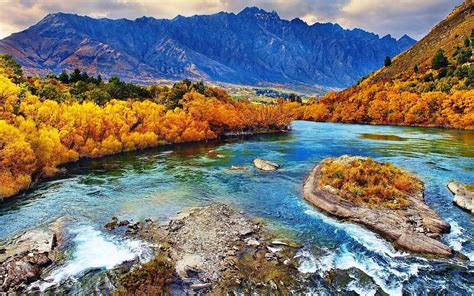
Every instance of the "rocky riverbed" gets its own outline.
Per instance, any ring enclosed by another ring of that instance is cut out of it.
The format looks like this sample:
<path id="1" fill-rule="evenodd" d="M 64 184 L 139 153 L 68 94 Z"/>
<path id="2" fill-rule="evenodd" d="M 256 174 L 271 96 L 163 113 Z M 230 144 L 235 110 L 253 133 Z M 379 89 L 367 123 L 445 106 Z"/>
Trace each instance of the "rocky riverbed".
<path id="1" fill-rule="evenodd" d="M 126 235 L 147 241 L 156 247 L 156 253 L 165 256 L 164 262 L 171 262 L 174 269 L 174 274 L 169 285 L 185 293 L 191 294 L 208 292 L 218 295 L 232 291 L 236 292 L 287 293 L 291 290 L 297 290 L 298 273 L 295 256 L 300 246 L 293 242 L 275 237 L 263 228 L 262 224 L 249 218 L 242 213 L 238 212 L 223 204 L 213 204 L 207 207 L 191 209 L 181 213 L 166 225 L 157 225 L 151 220 L 134 223 L 114 219 L 105 226 L 112 231 L 124 231 Z M 135 292 L 136 287 L 129 287 L 125 286 L 125 290 Z M 138 281 L 132 269 L 130 276 L 134 281 Z M 151 287 L 140 287 L 146 290 Z"/>
<path id="2" fill-rule="evenodd" d="M 438 240 L 441 234 L 449 231 L 450 225 L 439 217 L 436 213 L 425 204 L 423 194 L 423 189 L 417 191 L 406 197 L 408 205 L 402 208 L 393 208 L 381 206 L 373 206 L 353 203 L 340 196 L 338 190 L 329 186 L 321 186 L 319 181 L 322 175 L 322 167 L 329 162 L 336 161 L 346 164 L 354 160 L 364 160 L 364 158 L 347 156 L 343 156 L 337 159 L 325 159 L 313 168 L 303 185 L 304 198 L 314 206 L 326 213 L 345 220 L 361 224 L 372 230 L 393 243 L 395 247 L 417 253 L 433 255 L 451 256 L 453 252 L 451 248 Z"/>

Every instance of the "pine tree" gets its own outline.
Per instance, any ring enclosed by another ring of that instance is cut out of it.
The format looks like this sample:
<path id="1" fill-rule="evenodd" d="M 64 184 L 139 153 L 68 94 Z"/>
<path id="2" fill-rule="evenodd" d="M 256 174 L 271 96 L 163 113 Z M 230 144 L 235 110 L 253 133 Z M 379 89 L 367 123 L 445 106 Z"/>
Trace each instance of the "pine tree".
<path id="1" fill-rule="evenodd" d="M 471 40 L 470 39 L 466 37 L 464 41 L 464 46 L 467 48 L 469 48 L 471 44 Z"/>
<path id="2" fill-rule="evenodd" d="M 58 77 L 61 82 L 65 83 L 69 83 L 69 75 L 64 69 L 59 76 L 60 77 Z"/>
<path id="3" fill-rule="evenodd" d="M 439 49 L 435 55 L 432 61 L 432 68 L 436 70 L 447 67 L 449 64 L 449 62 L 443 50 L 441 49 Z"/>
<path id="4" fill-rule="evenodd" d="M 389 67 L 392 63 L 391 58 L 388 56 L 386 56 L 384 63 L 385 67 Z"/>
<path id="5" fill-rule="evenodd" d="M 81 75 L 81 71 L 77 68 L 75 68 L 73 72 L 70 75 L 69 81 L 72 83 L 74 83 L 80 81 L 82 77 Z"/>

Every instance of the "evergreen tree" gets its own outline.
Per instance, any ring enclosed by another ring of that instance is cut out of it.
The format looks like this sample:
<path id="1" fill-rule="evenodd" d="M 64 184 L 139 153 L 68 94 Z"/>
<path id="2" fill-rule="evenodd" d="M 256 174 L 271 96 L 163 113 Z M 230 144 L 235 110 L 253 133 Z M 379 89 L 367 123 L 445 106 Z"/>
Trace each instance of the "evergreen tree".
<path id="1" fill-rule="evenodd" d="M 419 69 L 418 64 L 415 64 L 414 69 L 414 71 L 417 75 L 419 73 Z"/>
<path id="2" fill-rule="evenodd" d="M 79 80 L 86 82 L 87 82 L 89 78 L 89 74 L 88 76 L 87 71 L 86 73 L 85 71 L 81 73 L 81 79 Z"/>
<path id="3" fill-rule="evenodd" d="M 436 70 L 447 67 L 449 64 L 449 62 L 443 50 L 441 49 L 439 49 L 435 55 L 432 61 L 432 68 Z"/>
<path id="4" fill-rule="evenodd" d="M 77 68 L 75 68 L 73 72 L 70 75 L 69 81 L 72 83 L 74 83 L 80 81 L 81 81 L 82 76 L 81 75 L 81 71 Z"/>
<path id="5" fill-rule="evenodd" d="M 58 77 L 61 82 L 65 83 L 69 83 L 69 75 L 64 69 Z"/>
<path id="6" fill-rule="evenodd" d="M 471 43 L 471 40 L 470 39 L 466 37 L 464 41 L 464 46 L 466 47 L 470 47 Z"/>
<path id="7" fill-rule="evenodd" d="M 385 68 L 386 67 L 389 67 L 392 63 L 391 58 L 388 56 L 386 56 L 384 63 Z"/>

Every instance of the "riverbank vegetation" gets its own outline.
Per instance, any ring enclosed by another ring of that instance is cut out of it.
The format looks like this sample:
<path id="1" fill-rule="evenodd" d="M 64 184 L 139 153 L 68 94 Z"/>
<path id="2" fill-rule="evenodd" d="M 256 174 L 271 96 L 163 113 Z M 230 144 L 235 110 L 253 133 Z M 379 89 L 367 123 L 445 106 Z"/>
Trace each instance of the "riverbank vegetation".
<path id="1" fill-rule="evenodd" d="M 451 58 L 447 57 L 442 49 L 438 50 L 432 59 L 431 65 L 420 66 L 416 64 L 413 68 L 399 75 L 394 79 L 378 79 L 377 73 L 354 86 L 338 93 L 331 93 L 318 100 L 312 100 L 304 110 L 303 118 L 307 120 L 357 123 L 426 126 L 444 127 L 474 130 L 474 66 L 471 62 L 472 50 L 472 40 L 467 38 L 462 46 L 458 46 Z"/>
<path id="2" fill-rule="evenodd" d="M 0 55 L 0 197 L 8 197 L 28 188 L 37 180 L 56 174 L 62 164 L 76 161 L 83 157 L 97 157 L 171 143 L 180 143 L 215 139 L 227 134 L 253 134 L 285 130 L 294 119 L 337 122 L 447 127 L 474 130 L 474 65 L 470 63 L 472 54 L 472 39 L 467 39 L 448 57 L 441 49 L 433 56 L 431 66 L 415 65 L 412 71 L 405 72 L 395 79 L 381 80 L 371 77 L 350 88 L 339 93 L 331 93 L 303 104 L 297 99 L 277 99 L 273 102 L 264 104 L 241 100 L 233 100 L 225 90 L 186 80 L 175 83 L 172 87 L 155 85 L 146 87 L 125 82 L 116 77 L 105 80 L 100 76 L 93 77 L 77 69 L 70 73 L 52 74 L 42 78 L 24 76 L 21 67 L 9 55 Z"/>
<path id="3" fill-rule="evenodd" d="M 345 158 L 329 159 L 321 164 L 321 175 L 319 179 L 319 187 L 329 186 L 337 190 L 339 196 L 357 205 L 380 206 L 384 206 L 396 209 L 405 207 L 410 205 L 408 197 L 421 190 L 422 186 L 421 182 L 407 172 L 400 169 L 389 163 L 381 163 L 369 158 Z"/>
<path id="4" fill-rule="evenodd" d="M 297 116 L 298 103 L 280 100 L 275 104 L 270 105 L 254 104 L 248 101 L 234 101 L 221 89 L 206 86 L 202 83 L 192 83 L 186 80 L 177 83 L 172 87 L 144 87 L 126 83 L 115 77 L 106 82 L 99 77 L 90 77 L 85 73 L 76 71 L 70 74 L 53 75 L 43 78 L 27 78 L 22 75 L 21 68 L 10 56 L 1 55 L 0 63 L 0 197 L 8 197 L 28 188 L 34 181 L 58 173 L 60 165 L 76 161 L 82 157 L 95 157 L 161 145 L 167 143 L 179 143 L 215 139 L 227 133 L 255 133 L 285 129 Z"/>

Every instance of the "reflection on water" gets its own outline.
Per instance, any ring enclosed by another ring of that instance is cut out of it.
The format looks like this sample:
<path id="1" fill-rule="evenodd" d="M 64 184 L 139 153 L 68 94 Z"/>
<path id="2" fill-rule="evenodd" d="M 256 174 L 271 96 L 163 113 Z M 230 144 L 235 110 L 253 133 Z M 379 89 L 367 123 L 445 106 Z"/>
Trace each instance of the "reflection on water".
<path id="1" fill-rule="evenodd" d="M 355 268 L 367 274 L 378 287 L 390 294 L 410 293 L 419 294 L 435 293 L 472 294 L 473 278 L 473 262 L 453 259 L 431 260 L 395 251 L 387 242 L 363 228 L 335 220 L 320 213 L 302 200 L 301 183 L 314 164 L 326 157 L 335 157 L 345 154 L 370 156 L 382 161 L 389 161 L 415 173 L 425 182 L 425 196 L 427 203 L 443 217 L 455 226 L 453 233 L 444 237 L 449 244 L 467 255 L 474 254 L 474 223 L 472 217 L 452 204 L 452 197 L 445 185 L 452 180 L 474 184 L 474 132 L 435 129 L 303 122 L 294 122 L 292 133 L 222 141 L 215 141 L 163 147 L 84 161 L 66 166 L 68 173 L 40 184 L 37 189 L 20 198 L 3 204 L 0 210 L 0 239 L 21 230 L 65 216 L 81 225 L 70 224 L 71 228 L 87 225 L 97 230 L 114 215 L 122 219 L 142 219 L 150 217 L 159 221 L 167 221 L 183 208 L 204 205 L 214 202 L 225 202 L 252 215 L 263 217 L 271 228 L 300 241 L 305 245 L 301 268 L 313 282 L 315 291 L 320 291 L 322 273 L 333 268 L 351 270 Z M 267 158 L 283 164 L 282 170 L 270 173 L 262 173 L 253 169 L 252 160 L 257 157 Z M 354 278 L 350 289 L 359 292 L 367 287 Z M 82 243 L 80 258 L 89 256 Z M 239 169 L 230 170 L 233 165 Z"/>
<path id="2" fill-rule="evenodd" d="M 360 136 L 363 138 L 373 140 L 393 141 L 406 141 L 409 139 L 393 135 L 376 134 L 362 133 Z"/>

